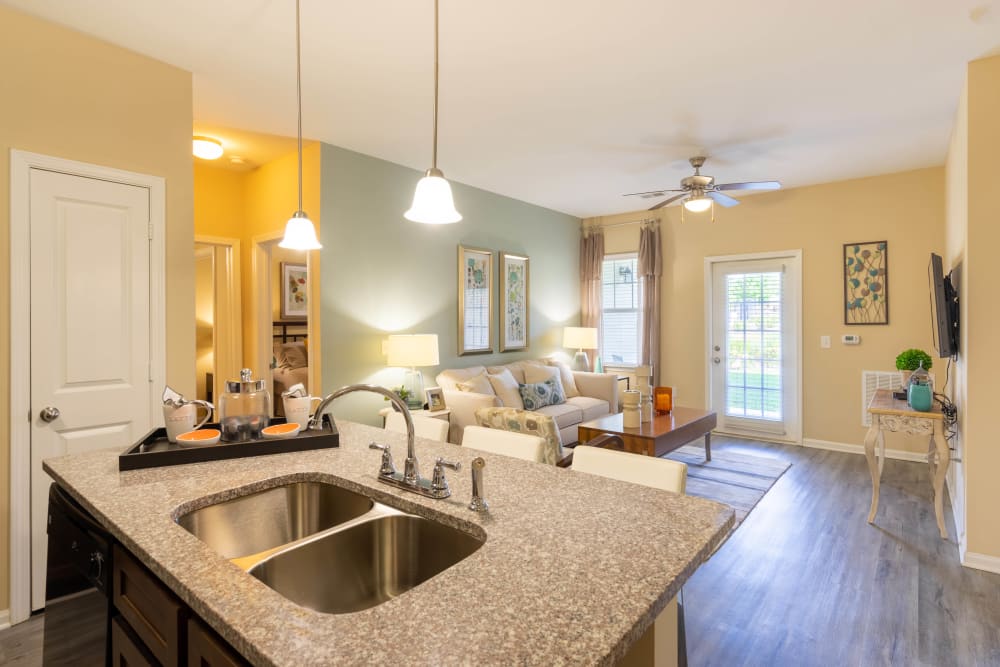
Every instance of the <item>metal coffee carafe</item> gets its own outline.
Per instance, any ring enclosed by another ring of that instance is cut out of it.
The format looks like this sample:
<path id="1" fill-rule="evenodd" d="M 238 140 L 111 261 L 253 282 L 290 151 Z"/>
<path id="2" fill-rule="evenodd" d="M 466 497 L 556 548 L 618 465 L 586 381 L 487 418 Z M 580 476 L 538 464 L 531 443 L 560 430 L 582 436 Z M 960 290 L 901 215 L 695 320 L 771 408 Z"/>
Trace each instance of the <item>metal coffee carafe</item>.
<path id="1" fill-rule="evenodd" d="M 262 429 L 268 425 L 271 408 L 271 397 L 263 379 L 252 380 L 252 370 L 242 368 L 240 380 L 226 381 L 226 389 L 219 402 L 220 422 L 223 442 L 242 442 L 260 438 Z"/>

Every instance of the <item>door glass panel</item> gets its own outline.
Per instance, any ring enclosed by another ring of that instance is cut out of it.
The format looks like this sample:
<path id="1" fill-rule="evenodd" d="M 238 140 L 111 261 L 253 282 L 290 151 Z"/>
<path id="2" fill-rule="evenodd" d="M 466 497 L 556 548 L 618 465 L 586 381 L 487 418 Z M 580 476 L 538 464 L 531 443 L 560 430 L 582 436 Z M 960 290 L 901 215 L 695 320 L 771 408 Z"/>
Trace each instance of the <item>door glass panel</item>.
<path id="1" fill-rule="evenodd" d="M 782 276 L 780 272 L 726 274 L 725 294 L 727 364 L 726 369 L 726 412 L 728 416 L 775 421 L 782 421 L 783 390 L 781 373 L 782 351 L 781 309 L 782 303 Z"/>

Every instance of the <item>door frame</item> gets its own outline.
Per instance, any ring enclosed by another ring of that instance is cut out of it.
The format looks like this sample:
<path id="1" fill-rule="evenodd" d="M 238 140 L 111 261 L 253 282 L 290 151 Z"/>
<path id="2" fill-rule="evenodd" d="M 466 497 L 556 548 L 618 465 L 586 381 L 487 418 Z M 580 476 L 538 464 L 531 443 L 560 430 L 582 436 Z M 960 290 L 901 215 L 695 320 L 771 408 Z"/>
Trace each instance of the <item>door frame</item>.
<path id="1" fill-rule="evenodd" d="M 196 234 L 194 238 L 195 243 L 213 246 L 213 301 L 214 321 L 213 348 L 215 373 L 213 392 L 216 402 L 222 394 L 226 380 L 239 376 L 239 371 L 243 366 L 243 340 L 241 264 L 241 244 L 240 239 Z M 220 267 L 218 263 L 220 249 L 225 255 L 225 263 Z"/>
<path id="2" fill-rule="evenodd" d="M 796 310 L 796 316 L 793 325 L 793 331 L 796 338 L 796 362 L 795 385 L 797 418 L 786 439 L 772 439 L 778 442 L 802 445 L 803 426 L 802 365 L 803 352 L 802 325 L 802 249 L 793 249 L 784 251 L 775 251 L 717 256 L 705 256 L 704 263 L 705 299 L 704 303 L 705 321 L 705 405 L 711 406 L 713 389 L 712 367 L 710 361 L 712 354 L 713 336 L 714 290 L 713 267 L 717 264 L 745 261 L 776 259 L 785 259 L 790 261 L 795 269 L 793 302 Z M 757 439 L 772 440 L 764 434 Z"/>
<path id="3" fill-rule="evenodd" d="M 30 509 L 31 448 L 30 361 L 31 347 L 30 324 L 30 176 L 32 168 L 146 188 L 149 194 L 149 201 L 150 341 L 149 399 L 152 419 L 156 421 L 161 402 L 156 388 L 165 383 L 165 178 L 13 149 L 10 153 L 10 462 L 10 623 L 15 624 L 27 619 L 31 612 L 31 534 Z"/>

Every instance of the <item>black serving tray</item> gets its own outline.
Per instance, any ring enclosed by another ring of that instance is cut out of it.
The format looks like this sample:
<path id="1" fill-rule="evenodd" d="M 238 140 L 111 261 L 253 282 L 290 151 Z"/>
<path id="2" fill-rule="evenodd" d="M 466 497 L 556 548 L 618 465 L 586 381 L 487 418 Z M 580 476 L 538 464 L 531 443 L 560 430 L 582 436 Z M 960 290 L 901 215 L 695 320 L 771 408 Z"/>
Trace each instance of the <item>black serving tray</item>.
<path id="1" fill-rule="evenodd" d="M 212 461 L 309 450 L 339 447 L 339 433 L 329 415 L 323 415 L 323 429 L 301 431 L 293 438 L 261 439 L 235 443 L 221 441 L 215 445 L 195 446 L 182 446 L 168 441 L 165 427 L 155 428 L 140 440 L 129 447 L 119 456 L 118 465 L 120 471 Z M 285 423 L 284 418 L 271 418 L 270 425 Z M 218 424 L 205 424 L 203 429 L 213 428 L 221 430 Z"/>

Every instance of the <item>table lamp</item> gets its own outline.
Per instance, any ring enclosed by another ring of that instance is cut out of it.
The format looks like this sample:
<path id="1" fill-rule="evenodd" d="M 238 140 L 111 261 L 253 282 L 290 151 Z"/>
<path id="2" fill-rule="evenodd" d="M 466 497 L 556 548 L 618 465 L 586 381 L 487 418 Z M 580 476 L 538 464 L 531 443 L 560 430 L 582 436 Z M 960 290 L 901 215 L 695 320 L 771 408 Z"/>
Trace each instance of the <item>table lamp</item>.
<path id="1" fill-rule="evenodd" d="M 409 367 L 404 376 L 403 388 L 409 392 L 406 401 L 408 407 L 412 409 L 421 409 L 424 402 L 424 390 L 421 372 L 416 367 L 435 366 L 439 365 L 438 335 L 434 334 L 416 334 L 412 335 L 390 335 L 386 348 L 388 358 L 387 365 L 393 367 Z"/>
<path id="2" fill-rule="evenodd" d="M 596 349 L 598 346 L 598 333 L 596 328 L 586 327 L 565 327 L 564 332 L 564 347 L 571 348 L 578 348 L 574 357 L 573 370 L 590 371 L 590 363 L 587 355 L 584 349 Z"/>

